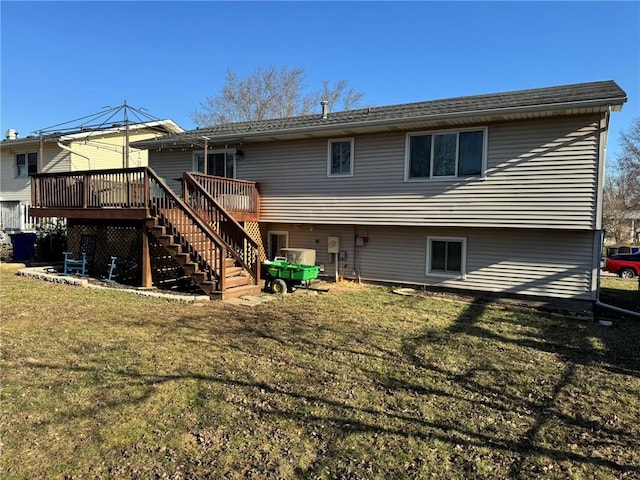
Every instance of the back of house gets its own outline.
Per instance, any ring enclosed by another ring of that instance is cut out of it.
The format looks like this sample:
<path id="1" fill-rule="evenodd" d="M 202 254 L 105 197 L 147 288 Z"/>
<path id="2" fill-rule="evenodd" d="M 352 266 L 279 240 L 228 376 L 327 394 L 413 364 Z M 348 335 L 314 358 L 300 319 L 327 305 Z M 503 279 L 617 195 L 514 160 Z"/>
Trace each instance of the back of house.
<path id="1" fill-rule="evenodd" d="M 260 194 L 259 220 L 244 225 L 262 245 L 265 257 L 273 258 L 282 247 L 316 249 L 316 261 L 326 274 L 365 280 L 590 302 L 595 300 L 601 248 L 602 187 L 604 178 L 604 157 L 610 113 L 621 109 L 627 94 L 613 81 L 587 83 L 363 109 L 351 111 L 215 126 L 135 144 L 149 150 L 149 165 L 178 191 L 181 173 L 191 171 L 258 182 Z"/>

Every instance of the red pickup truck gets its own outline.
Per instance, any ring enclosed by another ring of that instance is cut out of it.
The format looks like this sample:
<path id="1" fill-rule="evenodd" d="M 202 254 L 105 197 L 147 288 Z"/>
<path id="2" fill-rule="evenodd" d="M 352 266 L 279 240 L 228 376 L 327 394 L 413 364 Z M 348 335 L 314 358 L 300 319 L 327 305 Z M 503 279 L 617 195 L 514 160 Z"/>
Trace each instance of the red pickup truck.
<path id="1" fill-rule="evenodd" d="M 610 258 L 606 260 L 603 270 L 619 275 L 622 278 L 633 278 L 640 275 L 640 254 L 617 254 L 619 255 L 614 255 Z"/>

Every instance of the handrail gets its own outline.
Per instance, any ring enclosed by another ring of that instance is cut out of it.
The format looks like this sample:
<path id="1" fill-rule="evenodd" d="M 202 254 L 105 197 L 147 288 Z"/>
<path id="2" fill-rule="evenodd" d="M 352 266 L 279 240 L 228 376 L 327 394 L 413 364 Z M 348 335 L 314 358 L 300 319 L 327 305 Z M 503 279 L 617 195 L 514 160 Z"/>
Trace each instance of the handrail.
<path id="1" fill-rule="evenodd" d="M 187 172 L 197 183 L 215 199 L 218 204 L 228 212 L 239 213 L 258 213 L 260 200 L 256 182 L 251 181 L 239 180 L 228 178 L 206 175 L 199 172 Z"/>
<path id="2" fill-rule="evenodd" d="M 204 174 L 200 172 L 184 172 L 189 174 L 193 177 L 197 179 L 198 178 L 206 178 L 220 180 L 226 180 L 234 184 L 245 184 L 249 186 L 255 186 L 255 181 L 244 180 L 232 178 L 220 177 Z"/>
<path id="3" fill-rule="evenodd" d="M 200 183 L 190 172 L 184 172 L 183 177 L 183 191 L 185 202 L 193 208 L 221 238 L 230 248 L 231 253 L 239 264 L 252 275 L 257 283 L 260 275 L 259 254 L 259 245 L 244 229 L 217 201 Z M 220 226 L 224 225 L 224 229 Z"/>
<path id="4" fill-rule="evenodd" d="M 77 175 L 81 176 L 99 174 L 126 173 L 144 172 L 151 167 L 133 167 L 131 168 L 119 168 L 113 169 L 87 170 L 67 172 L 46 172 L 34 173 L 29 175 L 31 178 L 75 176 Z"/>
<path id="5" fill-rule="evenodd" d="M 185 233 L 176 227 L 167 213 L 175 210 L 175 206 L 194 223 L 199 232 L 204 234 L 215 247 L 214 258 L 220 267 L 220 274 L 218 280 L 219 290 L 224 291 L 225 271 L 226 266 L 224 260 L 228 251 L 234 254 L 227 247 L 219 235 L 208 226 L 193 209 L 182 200 L 152 169 L 147 167 L 146 171 L 149 179 L 149 208 L 156 214 L 162 217 L 164 221 L 170 225 L 172 232 L 190 251 L 189 253 L 195 255 L 200 265 L 208 267 L 212 280 L 217 266 L 210 264 L 211 258 L 206 257 L 202 248 L 197 248 L 192 245 Z M 164 197 L 157 195 L 157 186 L 161 190 Z"/>

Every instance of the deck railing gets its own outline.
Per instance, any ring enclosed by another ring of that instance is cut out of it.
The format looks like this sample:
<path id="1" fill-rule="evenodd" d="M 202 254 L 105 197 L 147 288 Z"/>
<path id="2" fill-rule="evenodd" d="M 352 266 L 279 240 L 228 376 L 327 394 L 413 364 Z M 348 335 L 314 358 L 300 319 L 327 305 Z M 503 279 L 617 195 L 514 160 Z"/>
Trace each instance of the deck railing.
<path id="1" fill-rule="evenodd" d="M 203 189 L 213 197 L 220 206 L 229 212 L 234 213 L 258 213 L 260 200 L 258 190 L 255 182 L 232 179 L 201 174 L 202 173 L 189 172 L 190 177 L 202 186 Z"/>
<path id="2" fill-rule="evenodd" d="M 240 266 L 251 274 L 257 284 L 259 280 L 260 269 L 259 256 L 259 245 L 227 211 L 210 192 L 203 187 L 200 176 L 186 172 L 183 176 L 183 189 L 184 201 L 197 212 L 200 216 L 229 247 L 231 253 Z"/>
<path id="3" fill-rule="evenodd" d="M 41 173 L 32 176 L 32 197 L 31 206 L 37 208 L 143 208 L 147 205 L 148 193 L 144 188 L 148 167 L 126 169 L 98 170 L 71 172 Z M 191 172 L 190 177 L 215 199 L 218 205 L 232 214 L 257 214 L 259 210 L 259 195 L 255 182 L 215 177 Z"/>
<path id="4" fill-rule="evenodd" d="M 231 258 L 252 276 L 256 284 L 259 280 L 259 264 L 258 245 L 225 209 L 224 204 L 234 212 L 257 212 L 258 202 L 257 190 L 254 183 L 192 174 L 184 174 L 184 199 L 172 190 L 150 167 L 139 168 L 34 174 L 31 178 L 32 184 L 32 207 L 44 209 L 88 209 L 113 208 L 146 209 L 146 214 L 160 217 L 162 222 L 193 260 L 199 264 L 201 270 L 208 272 L 207 279 L 216 282 L 216 289 L 224 292 L 226 259 Z M 215 199 L 211 192 L 217 193 Z"/>
<path id="5" fill-rule="evenodd" d="M 31 177 L 32 187 L 32 207 L 41 208 L 144 208 L 147 204 L 147 197 L 148 193 L 145 187 L 145 179 L 147 175 L 147 167 L 129 169 L 97 170 L 90 171 L 45 173 L 36 174 Z"/>

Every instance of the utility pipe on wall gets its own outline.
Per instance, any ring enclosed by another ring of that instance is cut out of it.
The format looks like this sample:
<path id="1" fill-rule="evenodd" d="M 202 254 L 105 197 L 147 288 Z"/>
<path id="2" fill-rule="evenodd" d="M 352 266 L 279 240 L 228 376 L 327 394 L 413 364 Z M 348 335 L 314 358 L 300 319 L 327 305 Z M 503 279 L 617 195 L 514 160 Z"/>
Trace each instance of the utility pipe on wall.
<path id="1" fill-rule="evenodd" d="M 77 155 L 84 158 L 88 161 L 88 169 L 91 170 L 93 166 L 90 157 L 87 156 L 83 154 L 77 152 L 73 150 L 59 141 L 57 143 L 58 147 L 73 154 Z M 71 158 L 70 167 L 73 162 L 73 158 Z"/>

